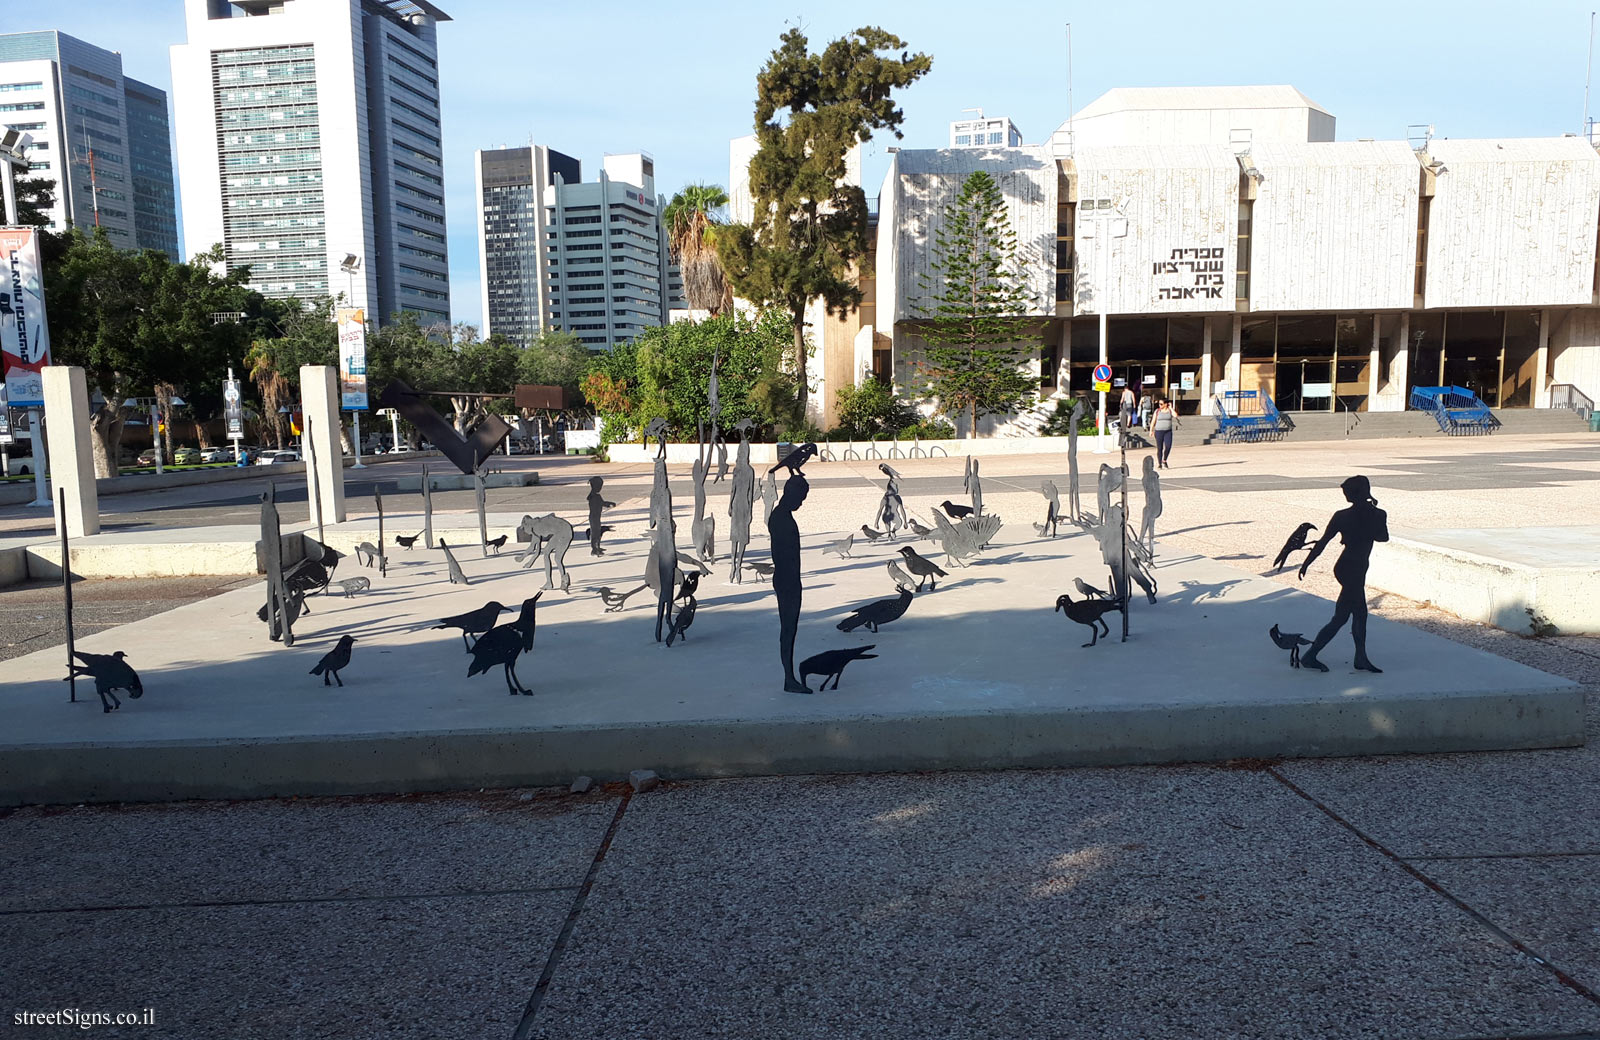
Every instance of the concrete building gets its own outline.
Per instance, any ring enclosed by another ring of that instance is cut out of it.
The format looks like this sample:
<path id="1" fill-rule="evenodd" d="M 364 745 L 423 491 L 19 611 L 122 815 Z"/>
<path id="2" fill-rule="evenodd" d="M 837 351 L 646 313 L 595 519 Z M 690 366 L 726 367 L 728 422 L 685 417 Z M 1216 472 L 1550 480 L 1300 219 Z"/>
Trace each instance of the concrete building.
<path id="1" fill-rule="evenodd" d="M 635 338 L 642 329 L 667 324 L 670 309 L 681 304 L 681 284 L 672 265 L 661 215 L 665 200 L 655 192 L 654 160 L 644 152 L 604 156 L 597 182 L 582 183 L 578 160 L 540 146 L 476 152 L 479 192 L 480 264 L 484 293 L 485 335 L 499 332 L 523 342 L 545 327 L 570 331 L 588 346 L 600 348 Z"/>
<path id="2" fill-rule="evenodd" d="M 53 182 L 55 204 L 50 213 L 51 229 L 103 227 L 113 244 L 130 249 L 158 249 L 178 258 L 175 200 L 166 92 L 123 75 L 121 55 L 55 31 L 0 34 L 0 126 L 17 129 L 32 136 L 30 174 Z"/>
<path id="3" fill-rule="evenodd" d="M 1217 393 L 1257 391 L 1285 411 L 1404 410 L 1413 386 L 1466 385 L 1493 408 L 1545 407 L 1569 385 L 1600 400 L 1600 294 L 1595 257 L 1600 234 L 1600 154 L 1576 137 L 1489 141 L 1432 140 L 1419 150 L 1404 141 L 1333 142 L 1333 117 L 1289 87 L 1110 92 L 1075 115 L 1046 147 L 899 151 L 882 187 L 876 252 L 878 340 L 889 353 L 887 368 L 902 384 L 921 341 L 915 330 L 943 208 L 967 175 L 981 167 L 999 180 L 1019 242 L 1017 262 L 1042 331 L 1035 361 L 1041 400 L 1033 412 L 984 425 L 987 431 L 1027 432 L 1065 395 L 1090 389 L 1092 368 L 1100 360 L 1099 315 L 1107 315 L 1106 354 L 1116 380 L 1175 396 L 1181 412 L 1210 414 Z"/>
<path id="4" fill-rule="evenodd" d="M 398 312 L 412 312 L 426 325 L 450 321 L 436 26 L 450 17 L 426 0 L 186 0 L 187 42 L 171 48 L 187 249 L 192 253 L 222 242 L 228 267 L 250 265 L 253 285 L 268 296 L 305 298 L 340 293 L 381 321 Z M 353 273 L 340 268 L 351 254 L 361 262 Z"/>
<path id="5" fill-rule="evenodd" d="M 1022 135 L 1008 117 L 985 117 L 979 109 L 975 119 L 954 121 L 950 124 L 949 148 L 983 147 L 1020 147 L 1023 142 Z"/>

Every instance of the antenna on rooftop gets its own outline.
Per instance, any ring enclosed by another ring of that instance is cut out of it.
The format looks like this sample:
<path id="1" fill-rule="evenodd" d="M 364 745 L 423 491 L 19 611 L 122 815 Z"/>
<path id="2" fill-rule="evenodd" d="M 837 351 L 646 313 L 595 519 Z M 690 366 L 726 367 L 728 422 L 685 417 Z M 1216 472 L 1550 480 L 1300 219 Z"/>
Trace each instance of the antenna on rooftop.
<path id="1" fill-rule="evenodd" d="M 1595 20 L 1595 12 L 1591 10 L 1591 20 L 1590 24 L 1584 100 L 1584 110 L 1582 132 L 1586 140 L 1593 144 L 1589 112 L 1590 102 L 1590 86 L 1592 75 L 1592 66 Z"/>

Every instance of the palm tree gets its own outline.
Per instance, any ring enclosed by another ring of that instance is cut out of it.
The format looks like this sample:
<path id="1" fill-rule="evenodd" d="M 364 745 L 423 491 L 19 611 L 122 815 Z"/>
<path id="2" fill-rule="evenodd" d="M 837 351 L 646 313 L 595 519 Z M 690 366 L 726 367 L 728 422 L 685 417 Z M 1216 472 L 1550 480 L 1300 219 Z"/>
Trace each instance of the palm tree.
<path id="1" fill-rule="evenodd" d="M 677 193 L 663 211 L 663 219 L 667 227 L 671 254 L 680 267 L 686 301 L 691 308 L 705 310 L 714 316 L 732 310 L 732 289 L 715 250 L 715 237 L 718 227 L 725 223 L 718 212 L 730 201 L 724 189 L 715 184 L 689 184 Z"/>

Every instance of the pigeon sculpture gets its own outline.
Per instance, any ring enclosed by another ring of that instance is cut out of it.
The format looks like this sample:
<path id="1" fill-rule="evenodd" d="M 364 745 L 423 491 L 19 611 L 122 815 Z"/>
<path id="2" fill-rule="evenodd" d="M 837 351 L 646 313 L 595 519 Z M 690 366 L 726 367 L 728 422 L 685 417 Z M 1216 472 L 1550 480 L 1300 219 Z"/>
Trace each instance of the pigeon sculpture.
<path id="1" fill-rule="evenodd" d="M 850 662 L 860 659 L 876 658 L 880 655 L 867 652 L 875 649 L 875 643 L 861 647 L 833 650 L 817 654 L 803 660 L 798 667 L 802 684 L 811 675 L 819 674 L 824 676 L 823 682 L 818 688 L 819 692 L 826 689 L 830 678 L 836 691 L 844 669 Z"/>
<path id="2" fill-rule="evenodd" d="M 356 638 L 348 634 L 341 636 L 334 648 L 322 657 L 309 674 L 314 675 L 322 675 L 325 686 L 330 685 L 329 680 L 330 675 L 340 688 L 344 685 L 338 673 L 350 664 L 353 643 Z"/>
<path id="3" fill-rule="evenodd" d="M 897 598 L 877 600 L 858 608 L 848 617 L 836 626 L 841 632 L 849 632 L 864 625 L 870 632 L 877 634 L 880 626 L 897 620 L 904 615 L 912 600 L 913 594 L 908 588 L 901 588 Z"/>

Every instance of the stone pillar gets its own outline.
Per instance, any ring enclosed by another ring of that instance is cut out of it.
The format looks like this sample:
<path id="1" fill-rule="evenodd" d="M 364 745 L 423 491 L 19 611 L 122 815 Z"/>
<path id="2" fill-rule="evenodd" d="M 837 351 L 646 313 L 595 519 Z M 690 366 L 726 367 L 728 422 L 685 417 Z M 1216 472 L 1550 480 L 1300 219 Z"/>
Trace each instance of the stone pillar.
<path id="1" fill-rule="evenodd" d="M 1213 338 L 1214 323 L 1222 320 L 1219 316 L 1208 315 L 1203 320 L 1203 331 L 1202 356 L 1198 382 L 1200 394 L 1199 411 L 1200 416 L 1209 416 L 1213 414 L 1211 398 L 1213 351 Z"/>
<path id="2" fill-rule="evenodd" d="M 308 470 L 308 484 L 311 479 L 310 468 L 315 465 L 315 494 L 311 507 L 311 523 L 339 524 L 346 519 L 345 507 L 343 452 L 340 433 L 340 395 L 336 368 L 331 366 L 303 366 L 300 370 L 303 414 L 310 426 L 305 459 Z"/>
<path id="3" fill-rule="evenodd" d="M 1551 313 L 1550 309 L 1542 309 L 1540 315 L 1538 342 L 1535 361 L 1535 374 L 1531 405 L 1535 408 L 1548 408 L 1550 401 L 1549 388 L 1552 381 L 1549 377 L 1549 363 L 1550 359 L 1549 340 Z"/>
<path id="4" fill-rule="evenodd" d="M 1383 315 L 1374 313 L 1372 317 L 1372 334 L 1370 344 L 1370 354 L 1368 374 L 1367 411 L 1377 410 L 1376 404 L 1380 388 L 1380 375 L 1382 362 L 1380 340 Z M 1337 381 L 1337 370 L 1334 377 Z"/>
<path id="5" fill-rule="evenodd" d="M 56 534 L 60 534 L 64 523 L 69 536 L 75 538 L 100 533 L 95 472 L 90 442 L 89 400 L 84 368 L 53 365 L 42 370 L 50 477 L 52 498 L 56 499 L 60 491 L 65 491 L 65 510 L 55 501 Z"/>

